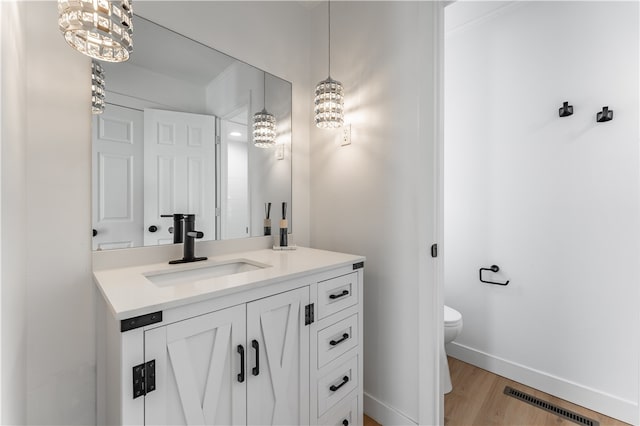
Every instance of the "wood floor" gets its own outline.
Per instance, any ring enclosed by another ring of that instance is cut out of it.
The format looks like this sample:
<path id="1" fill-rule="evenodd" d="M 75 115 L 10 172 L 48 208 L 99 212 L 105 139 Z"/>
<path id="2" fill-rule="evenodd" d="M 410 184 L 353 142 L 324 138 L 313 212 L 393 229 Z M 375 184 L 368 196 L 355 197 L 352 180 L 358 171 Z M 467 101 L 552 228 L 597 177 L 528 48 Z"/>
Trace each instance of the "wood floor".
<path id="1" fill-rule="evenodd" d="M 513 425 L 576 425 L 574 423 L 509 396 L 502 394 L 506 385 L 581 415 L 600 422 L 600 426 L 611 425 L 625 425 L 627 424 L 584 408 L 499 376 L 453 358 L 448 358 L 453 386 L 453 391 L 445 396 L 445 426 L 478 425 L 482 426 Z"/>
<path id="2" fill-rule="evenodd" d="M 364 415 L 364 425 L 362 426 L 381 426 L 381 425 L 371 418 L 366 415 Z"/>

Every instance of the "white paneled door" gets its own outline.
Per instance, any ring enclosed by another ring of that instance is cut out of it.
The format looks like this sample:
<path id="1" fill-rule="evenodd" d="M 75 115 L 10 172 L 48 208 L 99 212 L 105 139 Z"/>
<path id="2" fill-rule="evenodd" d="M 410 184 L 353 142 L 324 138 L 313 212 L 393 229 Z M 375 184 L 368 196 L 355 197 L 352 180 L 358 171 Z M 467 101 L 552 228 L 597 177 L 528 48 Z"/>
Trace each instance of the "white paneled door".
<path id="1" fill-rule="evenodd" d="M 250 350 L 247 387 L 247 420 L 249 425 L 303 425 L 309 423 L 309 327 L 305 326 L 305 306 L 309 300 L 309 288 L 305 287 L 263 299 L 247 304 L 247 344 Z"/>
<path id="2" fill-rule="evenodd" d="M 144 245 L 152 245 L 172 243 L 174 239 L 169 230 L 173 223 L 171 218 L 164 218 L 160 216 L 178 213 L 196 215 L 196 230 L 203 232 L 205 239 L 215 239 L 215 116 L 151 109 L 144 109 L 144 148 L 145 152 L 144 173 L 144 198 L 145 202 L 144 221 Z"/>
<path id="3" fill-rule="evenodd" d="M 246 425 L 246 376 L 240 377 L 246 363 L 245 332 L 245 304 L 192 318 L 145 332 L 145 360 L 155 360 L 156 370 L 156 389 L 145 396 L 145 425 Z"/>
<path id="4" fill-rule="evenodd" d="M 143 121 L 143 111 L 108 104 L 103 114 L 94 116 L 92 139 L 93 147 L 92 161 L 93 171 L 92 181 L 93 188 L 92 192 L 93 214 L 92 222 L 94 231 L 93 250 L 135 247 L 143 244 L 143 147 L 142 143 Z"/>

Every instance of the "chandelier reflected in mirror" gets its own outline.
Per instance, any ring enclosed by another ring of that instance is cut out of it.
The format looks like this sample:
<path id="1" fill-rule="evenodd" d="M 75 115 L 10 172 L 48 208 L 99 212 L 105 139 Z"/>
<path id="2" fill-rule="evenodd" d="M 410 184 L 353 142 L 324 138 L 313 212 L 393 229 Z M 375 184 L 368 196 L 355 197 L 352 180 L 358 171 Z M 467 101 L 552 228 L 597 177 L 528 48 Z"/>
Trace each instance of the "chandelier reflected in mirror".
<path id="1" fill-rule="evenodd" d="M 92 114 L 100 114 L 104 112 L 105 106 L 105 85 L 104 72 L 102 66 L 96 60 L 92 60 L 91 86 L 92 90 Z"/>
<path id="2" fill-rule="evenodd" d="M 263 72 L 263 107 L 262 111 L 255 113 L 253 117 L 253 142 L 256 147 L 265 148 L 269 148 L 275 146 L 276 142 L 276 120 L 275 116 L 266 110 L 266 72 Z"/>

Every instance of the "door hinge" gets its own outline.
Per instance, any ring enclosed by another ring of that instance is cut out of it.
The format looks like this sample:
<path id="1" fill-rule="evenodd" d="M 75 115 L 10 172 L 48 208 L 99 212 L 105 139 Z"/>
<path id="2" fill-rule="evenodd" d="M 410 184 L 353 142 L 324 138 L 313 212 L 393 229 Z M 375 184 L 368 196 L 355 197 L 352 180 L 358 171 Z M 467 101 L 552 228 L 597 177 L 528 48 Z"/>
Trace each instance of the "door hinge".
<path id="1" fill-rule="evenodd" d="M 433 243 L 431 247 L 431 256 L 432 258 L 436 258 L 438 255 L 438 248 L 437 244 Z"/>
<path id="2" fill-rule="evenodd" d="M 221 136 L 217 135 L 215 137 L 215 143 L 216 145 L 220 145 L 221 143 Z"/>
<path id="3" fill-rule="evenodd" d="M 155 370 L 155 360 L 152 360 L 145 363 L 137 365 L 133 367 L 133 379 L 132 383 L 133 387 L 133 399 L 143 396 L 156 389 Z"/>
<path id="4" fill-rule="evenodd" d="M 314 322 L 314 303 L 305 306 L 305 326 L 310 324 Z"/>

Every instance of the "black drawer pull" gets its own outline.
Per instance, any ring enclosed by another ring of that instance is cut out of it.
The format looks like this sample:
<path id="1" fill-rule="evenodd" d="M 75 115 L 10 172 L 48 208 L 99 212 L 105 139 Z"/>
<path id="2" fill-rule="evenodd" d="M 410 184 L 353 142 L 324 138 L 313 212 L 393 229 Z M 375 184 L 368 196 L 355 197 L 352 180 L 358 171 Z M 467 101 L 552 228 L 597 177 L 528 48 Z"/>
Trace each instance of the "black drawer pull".
<path id="1" fill-rule="evenodd" d="M 342 336 L 342 338 L 338 340 L 332 340 L 329 342 L 331 346 L 335 346 L 339 344 L 344 341 L 350 337 L 349 334 L 345 333 Z"/>
<path id="2" fill-rule="evenodd" d="M 337 299 L 346 296 L 350 294 L 348 290 L 343 290 L 342 293 L 338 294 L 332 294 L 328 297 L 331 299 Z"/>
<path id="3" fill-rule="evenodd" d="M 349 382 L 349 378 L 348 376 L 344 376 L 342 380 L 344 380 L 338 385 L 331 385 L 329 389 L 333 392 L 337 391 L 339 389 L 347 383 Z"/>
<path id="4" fill-rule="evenodd" d="M 240 355 L 240 361 L 241 367 L 240 372 L 237 376 L 237 378 L 238 382 L 243 383 L 245 379 L 245 351 L 243 346 L 242 345 L 238 345 L 237 347 L 237 351 Z"/>
<path id="5" fill-rule="evenodd" d="M 255 350 L 256 357 L 255 362 L 255 367 L 253 367 L 252 372 L 253 376 L 258 376 L 259 374 L 259 344 L 257 340 L 252 340 L 252 346 Z"/>
<path id="6" fill-rule="evenodd" d="M 349 425 L 349 421 L 346 419 L 344 419 L 342 423 L 343 426 L 347 426 Z"/>

